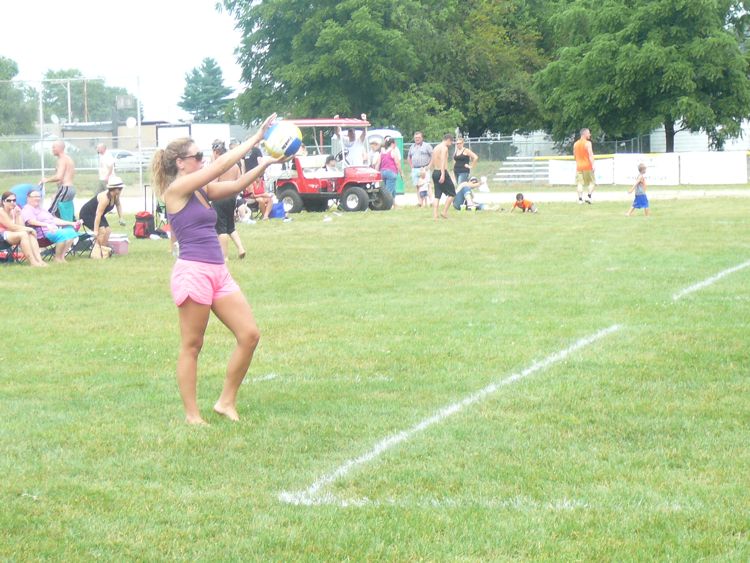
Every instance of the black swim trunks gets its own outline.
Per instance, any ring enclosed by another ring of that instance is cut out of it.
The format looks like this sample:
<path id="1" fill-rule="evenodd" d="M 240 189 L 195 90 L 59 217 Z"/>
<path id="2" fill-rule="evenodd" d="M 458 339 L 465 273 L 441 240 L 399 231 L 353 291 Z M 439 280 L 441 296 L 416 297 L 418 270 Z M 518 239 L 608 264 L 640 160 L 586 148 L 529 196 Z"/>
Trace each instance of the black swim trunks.
<path id="1" fill-rule="evenodd" d="M 230 234 L 236 230 L 234 214 L 235 210 L 236 196 L 232 196 L 214 201 L 212 203 L 217 215 L 216 229 L 217 234 Z"/>
<path id="2" fill-rule="evenodd" d="M 444 180 L 441 184 L 440 180 L 441 170 L 433 170 L 432 175 L 434 186 L 434 191 L 435 199 L 439 200 L 442 194 L 451 197 L 455 197 L 456 193 L 455 186 L 449 173 L 446 170 Z"/>

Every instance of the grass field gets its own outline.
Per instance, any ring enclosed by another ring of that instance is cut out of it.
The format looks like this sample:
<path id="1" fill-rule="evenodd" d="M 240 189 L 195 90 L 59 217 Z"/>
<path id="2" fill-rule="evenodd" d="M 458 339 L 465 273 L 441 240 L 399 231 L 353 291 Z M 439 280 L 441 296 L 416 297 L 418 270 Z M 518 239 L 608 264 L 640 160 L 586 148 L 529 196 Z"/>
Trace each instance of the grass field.
<path id="1" fill-rule="evenodd" d="M 713 277 L 750 260 L 750 199 L 656 202 L 651 218 L 625 216 L 622 204 L 547 204 L 539 214 L 454 213 L 448 221 L 432 222 L 429 211 L 407 208 L 385 213 L 295 216 L 293 221 L 239 226 L 252 257 L 229 266 L 252 303 L 263 337 L 238 403 L 243 421 L 235 424 L 211 414 L 232 344 L 230 334 L 215 319 L 210 323 L 200 365 L 199 400 L 209 427 L 185 426 L 173 374 L 178 341 L 176 312 L 169 295 L 171 259 L 166 241 L 131 240 L 130 254 L 102 262 L 80 259 L 41 271 L 22 266 L 2 267 L 4 345 L 0 349 L 0 470 L 0 560 L 206 560 L 715 560 L 746 561 L 750 558 L 750 455 L 747 444 L 750 425 L 750 267 Z M 706 286 L 674 299 L 678 292 L 705 280 Z"/>

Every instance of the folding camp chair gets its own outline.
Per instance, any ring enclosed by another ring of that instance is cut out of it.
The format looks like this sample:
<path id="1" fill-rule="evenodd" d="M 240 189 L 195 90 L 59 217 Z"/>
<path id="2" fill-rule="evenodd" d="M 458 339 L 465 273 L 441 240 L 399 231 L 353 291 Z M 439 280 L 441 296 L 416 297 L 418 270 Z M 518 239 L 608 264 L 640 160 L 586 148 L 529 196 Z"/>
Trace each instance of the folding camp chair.
<path id="1" fill-rule="evenodd" d="M 164 225 L 168 224 L 166 208 L 165 203 L 158 201 L 155 210 L 155 229 L 162 229 Z"/>
<path id="2" fill-rule="evenodd" d="M 43 260 L 48 261 L 52 260 L 55 256 L 55 245 L 48 239 L 42 235 L 40 237 L 39 233 L 42 229 L 39 229 L 37 238 L 37 242 L 40 249 L 41 256 Z"/>
<path id="3" fill-rule="evenodd" d="M 19 245 L 12 245 L 0 237 L 0 262 L 7 264 L 17 262 L 22 262 L 25 260 L 25 256 L 20 251 Z"/>
<path id="4" fill-rule="evenodd" d="M 96 238 L 84 228 L 84 232 L 80 233 L 78 238 L 71 248 L 69 254 L 76 256 L 89 256 L 90 258 Z"/>

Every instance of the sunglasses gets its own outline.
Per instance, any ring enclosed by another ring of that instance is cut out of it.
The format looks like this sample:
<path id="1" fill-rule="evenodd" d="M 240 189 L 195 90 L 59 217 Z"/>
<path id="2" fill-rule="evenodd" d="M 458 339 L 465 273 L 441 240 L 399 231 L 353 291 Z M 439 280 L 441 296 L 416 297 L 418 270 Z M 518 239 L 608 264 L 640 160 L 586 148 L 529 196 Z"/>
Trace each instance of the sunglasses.
<path id="1" fill-rule="evenodd" d="M 203 151 L 199 151 L 192 155 L 188 155 L 180 157 L 180 158 L 185 159 L 194 158 L 197 162 L 201 162 L 203 158 Z"/>
<path id="2" fill-rule="evenodd" d="M 16 201 L 16 199 L 7 199 L 3 201 L 6 203 L 15 203 Z"/>

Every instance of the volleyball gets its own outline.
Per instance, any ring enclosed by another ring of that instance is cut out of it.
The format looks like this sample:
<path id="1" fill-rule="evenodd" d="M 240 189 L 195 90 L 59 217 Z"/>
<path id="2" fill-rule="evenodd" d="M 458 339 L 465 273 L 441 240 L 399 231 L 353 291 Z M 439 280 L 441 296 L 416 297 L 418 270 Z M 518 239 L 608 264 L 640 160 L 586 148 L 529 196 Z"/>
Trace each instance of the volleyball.
<path id="1" fill-rule="evenodd" d="M 299 128 L 292 123 L 284 121 L 278 121 L 271 126 L 266 132 L 264 136 L 263 145 L 264 150 L 271 156 L 277 158 L 284 156 L 290 156 L 296 154 L 302 143 L 302 135 Z"/>

